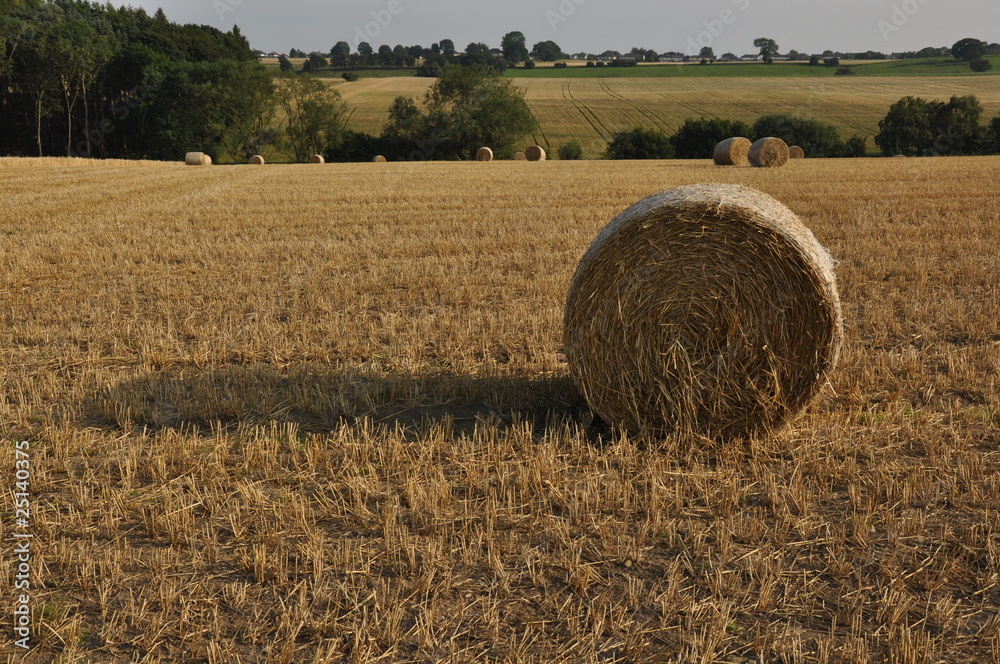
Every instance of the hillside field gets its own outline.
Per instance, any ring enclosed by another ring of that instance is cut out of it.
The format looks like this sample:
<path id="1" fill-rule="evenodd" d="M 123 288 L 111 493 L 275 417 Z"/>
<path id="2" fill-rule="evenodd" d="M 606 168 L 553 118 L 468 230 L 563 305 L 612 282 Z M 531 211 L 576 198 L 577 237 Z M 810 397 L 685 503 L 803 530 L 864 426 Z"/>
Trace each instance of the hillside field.
<path id="1" fill-rule="evenodd" d="M 878 125 L 893 103 L 908 95 L 945 101 L 956 95 L 976 95 L 985 107 L 987 120 L 1000 113 L 1000 86 L 996 77 L 926 77 L 734 78 L 558 78 L 516 79 L 542 129 L 534 139 L 551 152 L 573 138 L 583 145 L 585 159 L 601 156 L 612 134 L 638 125 L 673 133 L 687 118 L 716 117 L 753 122 L 762 114 L 785 112 L 834 124 L 844 138 L 854 135 L 869 136 L 869 149 L 876 149 L 871 139 L 879 132 Z M 363 79 L 352 83 L 334 82 L 352 111 L 348 125 L 353 130 L 378 133 L 387 121 L 389 105 L 399 94 L 421 100 L 434 79 L 408 78 Z"/>
<path id="2" fill-rule="evenodd" d="M 7 661 L 229 663 L 497 662 L 966 663 L 994 661 L 1000 651 L 1000 203 L 998 158 L 801 160 L 777 170 L 723 169 L 706 162 L 418 163 L 185 167 L 178 163 L 1 159 L 0 422 L 5 603 L 14 606 L 15 533 L 31 532 L 32 653 Z M 841 361 L 817 402 L 790 426 L 772 437 L 729 442 L 631 439 L 592 417 L 570 380 L 561 350 L 563 301 L 576 264 L 599 230 L 624 209 L 655 191 L 698 182 L 739 182 L 772 194 L 798 214 L 837 260 L 846 336 Z M 15 440 L 30 445 L 30 523 L 14 523 Z M 15 653 L 9 621 L 0 635 L 2 651 Z"/>

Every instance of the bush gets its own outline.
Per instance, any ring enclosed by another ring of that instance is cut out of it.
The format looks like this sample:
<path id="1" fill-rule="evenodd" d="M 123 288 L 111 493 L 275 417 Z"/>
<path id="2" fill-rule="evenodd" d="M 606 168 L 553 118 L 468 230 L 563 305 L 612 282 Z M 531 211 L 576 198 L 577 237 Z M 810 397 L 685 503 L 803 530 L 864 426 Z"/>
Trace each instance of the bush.
<path id="1" fill-rule="evenodd" d="M 348 82 L 353 82 L 359 80 L 360 76 L 356 72 L 350 71 L 345 71 L 341 74 L 343 79 Z"/>
<path id="2" fill-rule="evenodd" d="M 595 67 L 595 65 L 594 61 L 587 61 L 586 66 L 587 67 Z"/>
<path id="3" fill-rule="evenodd" d="M 867 156 L 867 137 L 859 136 L 852 136 L 845 141 L 843 147 L 842 156 L 846 157 L 857 158 Z"/>
<path id="4" fill-rule="evenodd" d="M 554 63 L 553 67 L 559 69 L 563 69 L 568 67 L 568 64 L 564 62 L 558 62 Z"/>
<path id="5" fill-rule="evenodd" d="M 988 60 L 984 58 L 981 58 L 970 61 L 970 69 L 975 72 L 983 72 L 990 71 L 993 67 L 992 63 Z"/>
<path id="6" fill-rule="evenodd" d="M 702 65 L 706 65 L 709 64 L 709 60 L 704 58 L 700 60 L 700 64 Z"/>
<path id="7" fill-rule="evenodd" d="M 596 63 L 596 67 L 604 67 L 606 66 L 606 62 L 602 61 L 597 61 Z"/>
<path id="8" fill-rule="evenodd" d="M 808 64 L 812 66 L 816 66 L 820 64 L 820 60 L 819 56 L 815 55 L 812 55 L 809 60 Z"/>
<path id="9" fill-rule="evenodd" d="M 738 136 L 749 137 L 753 135 L 753 129 L 744 122 L 702 117 L 697 119 L 687 119 L 674 135 L 669 138 L 676 159 L 704 159 L 712 157 L 715 146 L 720 142 L 729 138 Z"/>
<path id="10" fill-rule="evenodd" d="M 879 122 L 880 133 L 875 137 L 875 142 L 886 156 L 897 154 L 934 156 L 941 155 L 972 155 L 982 153 L 987 142 L 987 129 L 980 124 L 983 111 L 982 105 L 975 96 L 954 97 L 947 103 L 939 101 L 930 101 L 907 96 L 893 105 L 884 119 Z"/>
<path id="11" fill-rule="evenodd" d="M 535 61 L 529 58 L 524 61 L 524 69 L 528 70 L 533 69 L 537 66 L 536 65 Z"/>
<path id="12" fill-rule="evenodd" d="M 836 127 L 819 121 L 795 117 L 788 114 L 771 114 L 760 117 L 752 127 L 756 139 L 772 136 L 780 138 L 790 145 L 798 145 L 811 157 L 836 157 L 841 155 L 844 147 Z"/>
<path id="13" fill-rule="evenodd" d="M 581 144 L 577 140 L 572 140 L 559 147 L 557 153 L 559 160 L 578 160 L 582 159 L 583 151 Z"/>
<path id="14" fill-rule="evenodd" d="M 849 75 L 855 75 L 855 72 L 853 68 L 848 66 L 844 66 L 838 68 L 834 74 L 840 76 Z"/>
<path id="15" fill-rule="evenodd" d="M 840 59 L 836 57 L 831 57 L 833 58 L 828 58 L 823 60 L 824 65 L 832 67 L 836 67 L 840 65 Z"/>
<path id="16" fill-rule="evenodd" d="M 660 131 L 641 128 L 632 129 L 614 134 L 607 147 L 605 155 L 607 159 L 669 159 L 673 157 L 673 149 L 668 136 Z"/>

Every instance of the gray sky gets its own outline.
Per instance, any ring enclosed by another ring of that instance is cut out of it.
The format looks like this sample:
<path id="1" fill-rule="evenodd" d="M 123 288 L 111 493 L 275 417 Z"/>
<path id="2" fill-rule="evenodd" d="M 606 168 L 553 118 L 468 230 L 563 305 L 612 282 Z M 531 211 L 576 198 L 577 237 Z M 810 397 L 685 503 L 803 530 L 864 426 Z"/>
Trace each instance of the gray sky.
<path id="1" fill-rule="evenodd" d="M 1000 0 L 709 0 L 698 2 L 635 0 L 369 0 L 159 0 L 133 0 L 121 3 L 144 7 L 152 13 L 160 5 L 174 22 L 206 24 L 227 30 L 237 24 L 256 49 L 287 51 L 292 48 L 327 51 L 336 41 L 360 42 L 429 46 L 444 38 L 452 39 L 461 51 L 467 43 L 481 41 L 497 48 L 504 33 L 517 29 L 525 34 L 529 48 L 536 42 L 552 39 L 568 52 L 615 50 L 625 52 L 634 47 L 691 52 L 706 44 L 720 54 L 730 51 L 740 54 L 753 52 L 752 39 L 763 36 L 775 38 L 783 53 L 792 48 L 803 52 L 879 50 L 885 52 L 914 50 L 927 46 L 949 46 L 962 37 L 974 37 L 992 42 L 1000 41 Z"/>

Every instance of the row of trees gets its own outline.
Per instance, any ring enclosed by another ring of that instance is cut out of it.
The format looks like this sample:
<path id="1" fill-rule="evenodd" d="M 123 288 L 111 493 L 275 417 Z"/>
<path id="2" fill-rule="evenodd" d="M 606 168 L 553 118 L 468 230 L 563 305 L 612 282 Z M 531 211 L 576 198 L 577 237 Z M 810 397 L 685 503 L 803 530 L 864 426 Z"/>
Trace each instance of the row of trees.
<path id="1" fill-rule="evenodd" d="M 82 0 L 19 0 L 0 16 L 0 152 L 12 155 L 66 155 L 104 157 L 176 159 L 188 149 L 204 149 L 224 154 L 240 155 L 267 133 L 260 128 L 270 127 L 275 105 L 273 81 L 237 28 L 225 33 L 207 26 L 180 26 L 168 21 L 161 10 L 151 17 L 142 9 L 93 4 Z"/>
<path id="2" fill-rule="evenodd" d="M 759 117 L 753 126 L 740 121 L 715 118 L 688 119 L 672 136 L 654 129 L 636 128 L 614 134 L 604 155 L 610 159 L 705 159 L 718 143 L 733 136 L 742 136 L 755 140 L 766 137 L 779 137 L 790 145 L 800 145 L 810 157 L 861 157 L 866 155 L 867 136 L 853 136 L 843 140 L 835 126 L 816 120 L 796 117 L 789 114 L 770 114 Z M 983 122 L 984 110 L 976 96 L 954 97 L 948 102 L 906 97 L 894 104 L 879 125 L 880 131 L 873 140 L 883 155 L 927 156 L 1000 154 L 1000 114 L 988 124 Z"/>

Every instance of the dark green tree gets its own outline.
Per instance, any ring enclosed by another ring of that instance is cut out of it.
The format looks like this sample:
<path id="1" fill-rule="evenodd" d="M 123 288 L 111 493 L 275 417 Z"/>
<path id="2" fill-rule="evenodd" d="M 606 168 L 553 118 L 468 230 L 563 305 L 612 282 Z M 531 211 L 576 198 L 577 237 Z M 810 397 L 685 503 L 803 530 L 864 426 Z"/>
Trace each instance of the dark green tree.
<path id="1" fill-rule="evenodd" d="M 713 118 L 702 117 L 697 119 L 687 119 L 670 139 L 675 158 L 682 159 L 702 159 L 711 158 L 715 147 L 718 143 L 732 137 L 750 137 L 754 134 L 752 128 L 744 122 Z"/>
<path id="2" fill-rule="evenodd" d="M 541 42 L 535 44 L 530 54 L 533 59 L 545 62 L 553 61 L 568 57 L 555 42 L 549 40 Z"/>
<path id="3" fill-rule="evenodd" d="M 286 73 L 294 71 L 294 67 L 287 57 L 283 55 L 279 57 L 279 69 L 282 73 Z"/>
<path id="4" fill-rule="evenodd" d="M 449 39 L 444 39 L 439 42 L 440 49 L 444 55 L 453 55 L 456 53 L 456 49 L 453 40 Z"/>
<path id="5" fill-rule="evenodd" d="M 965 38 L 955 43 L 951 49 L 952 56 L 957 59 L 969 62 L 982 58 L 986 53 L 988 47 L 988 43 L 974 38 Z"/>
<path id="6" fill-rule="evenodd" d="M 756 140 L 767 137 L 775 137 L 780 138 L 790 145 L 799 145 L 810 157 L 840 157 L 843 153 L 844 147 L 838 131 L 835 126 L 816 120 L 797 117 L 787 114 L 770 114 L 759 117 L 753 127 L 753 138 Z"/>
<path id="7" fill-rule="evenodd" d="M 399 145 L 400 153 L 411 158 L 456 160 L 469 158 L 480 146 L 489 145 L 500 156 L 513 154 L 515 145 L 526 135 L 537 129 L 537 124 L 524 99 L 523 94 L 512 82 L 489 69 L 480 67 L 448 67 L 426 94 L 424 102 L 425 110 L 420 110 L 411 99 L 397 98 L 390 110 L 390 121 L 382 137 Z"/>
<path id="8" fill-rule="evenodd" d="M 700 59 L 715 60 L 715 55 L 714 50 L 710 47 L 705 47 L 701 48 L 699 55 Z"/>
<path id="9" fill-rule="evenodd" d="M 980 73 L 986 72 L 992 70 L 993 66 L 991 61 L 985 58 L 981 58 L 970 61 L 970 69 L 975 72 Z"/>
<path id="10" fill-rule="evenodd" d="M 337 145 L 342 135 L 345 107 L 337 91 L 320 80 L 307 75 L 282 77 L 276 88 L 276 99 L 285 117 L 282 124 L 285 151 L 296 161 L 307 161 L 312 154 L 325 154 Z"/>
<path id="11" fill-rule="evenodd" d="M 510 62 L 515 64 L 524 61 L 528 58 L 529 54 L 526 44 L 526 39 L 523 33 L 516 31 L 505 34 L 501 42 L 501 49 L 505 58 Z"/>
<path id="12" fill-rule="evenodd" d="M 347 60 L 351 53 L 351 47 L 346 41 L 338 41 L 332 48 L 330 52 L 330 59 L 336 66 L 343 67 L 347 65 Z"/>
<path id="13" fill-rule="evenodd" d="M 900 154 L 908 156 L 916 156 L 932 145 L 937 136 L 934 128 L 935 118 L 944 104 L 940 102 L 929 102 L 921 98 L 907 96 L 892 105 L 888 113 L 879 123 L 880 133 L 874 137 L 875 142 L 885 156 Z"/>
<path id="14" fill-rule="evenodd" d="M 637 127 L 627 131 L 618 132 L 614 134 L 606 149 L 605 155 L 607 159 L 668 159 L 673 158 L 673 149 L 668 136 L 660 131 L 641 128 Z"/>
<path id="15" fill-rule="evenodd" d="M 753 46 L 761 50 L 759 52 L 762 57 L 765 64 L 772 64 L 774 56 L 779 53 L 779 48 L 775 40 L 768 38 L 758 38 L 753 41 Z"/>
<path id="16" fill-rule="evenodd" d="M 357 50 L 359 55 L 371 57 L 374 53 L 373 48 L 370 43 L 363 41 L 358 44 Z"/>

